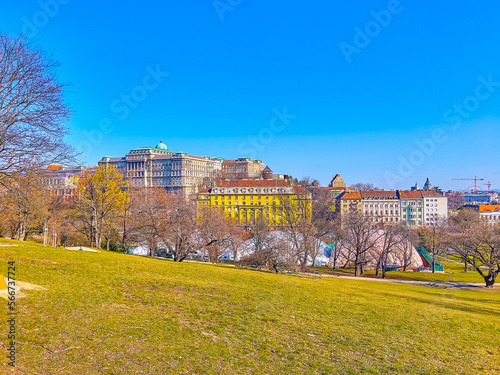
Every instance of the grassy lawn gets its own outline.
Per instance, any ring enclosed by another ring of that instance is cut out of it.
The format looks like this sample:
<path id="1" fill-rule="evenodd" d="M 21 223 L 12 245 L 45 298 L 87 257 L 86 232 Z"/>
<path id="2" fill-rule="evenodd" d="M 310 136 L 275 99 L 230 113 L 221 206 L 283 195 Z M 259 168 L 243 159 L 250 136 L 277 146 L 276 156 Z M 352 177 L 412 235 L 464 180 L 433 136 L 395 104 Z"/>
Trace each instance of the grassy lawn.
<path id="1" fill-rule="evenodd" d="M 401 271 L 388 271 L 385 278 L 390 279 L 408 280 L 419 281 L 441 281 L 445 282 L 450 281 L 454 282 L 477 283 L 484 283 L 484 280 L 477 271 L 471 268 L 468 272 L 464 272 L 464 265 L 448 260 L 439 259 L 440 263 L 444 265 L 444 273 L 419 272 Z M 354 276 L 354 269 L 343 269 L 341 268 L 333 269 L 325 267 L 313 267 L 314 270 L 319 273 L 343 276 Z M 367 270 L 362 277 L 375 278 L 375 270 Z M 381 278 L 381 270 L 378 277 Z"/>
<path id="2" fill-rule="evenodd" d="M 309 279 L 193 263 L 183 263 L 105 252 L 95 253 L 63 250 L 30 244 L 0 248 L 0 273 L 7 275 L 7 261 L 15 260 L 18 280 L 43 286 L 47 290 L 25 290 L 23 298 L 18 299 L 18 322 L 17 370 L 10 372 L 3 347 L 0 373 L 65 374 L 350 374 L 362 373 L 383 374 L 492 374 L 500 372 L 500 293 L 496 290 L 448 290 L 419 286 L 333 278 Z M 2 342 L 6 344 L 6 318 L 2 318 Z M 7 303 L 0 299 L 5 313 Z"/>

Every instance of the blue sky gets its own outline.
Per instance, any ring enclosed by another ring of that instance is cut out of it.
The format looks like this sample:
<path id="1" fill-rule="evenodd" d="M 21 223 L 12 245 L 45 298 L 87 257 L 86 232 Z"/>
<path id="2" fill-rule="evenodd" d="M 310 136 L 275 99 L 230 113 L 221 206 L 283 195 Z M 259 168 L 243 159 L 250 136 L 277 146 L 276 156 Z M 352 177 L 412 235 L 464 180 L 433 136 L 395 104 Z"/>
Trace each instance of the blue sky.
<path id="1" fill-rule="evenodd" d="M 500 188 L 497 139 L 500 120 L 500 3 L 490 0 L 479 4 L 444 1 L 438 3 L 424 0 L 335 2 L 322 0 L 311 3 L 283 1 L 245 0 L 110 2 L 64 0 L 6 1 L 0 14 L 1 31 L 14 34 L 24 31 L 62 64 L 59 73 L 61 80 L 72 83 L 67 98 L 75 112 L 70 124 L 72 134 L 67 141 L 83 152 L 84 163 L 95 164 L 103 155 L 120 156 L 135 147 L 156 144 L 161 137 L 171 150 L 228 158 L 247 156 L 260 158 L 276 172 L 317 178 L 326 186 L 333 174 L 340 173 L 348 183 L 371 182 L 382 188 L 406 188 L 429 177 L 432 183 L 446 189 L 469 187 L 473 182 L 451 180 L 477 176 L 491 181 L 493 188 Z"/>

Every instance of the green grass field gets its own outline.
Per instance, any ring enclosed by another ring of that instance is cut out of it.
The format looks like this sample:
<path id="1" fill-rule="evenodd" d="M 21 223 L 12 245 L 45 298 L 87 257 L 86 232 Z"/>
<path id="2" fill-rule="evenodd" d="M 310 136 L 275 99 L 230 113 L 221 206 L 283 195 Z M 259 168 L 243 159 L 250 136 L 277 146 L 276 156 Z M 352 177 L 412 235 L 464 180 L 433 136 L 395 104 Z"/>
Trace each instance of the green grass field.
<path id="1" fill-rule="evenodd" d="M 17 330 L 19 337 L 17 348 L 17 367 L 13 372 L 7 365 L 5 346 L 7 326 L 6 318 L 2 318 L 2 374 L 329 374 L 496 374 L 500 373 L 500 293 L 496 290 L 454 290 L 408 285 L 336 278 L 310 279 L 194 263 L 183 263 L 105 252 L 95 253 L 63 250 L 28 244 L 0 248 L 0 273 L 6 274 L 8 261 L 16 261 L 18 280 L 43 286 L 47 290 L 24 290 L 24 297 L 17 300 L 18 310 Z M 2 311 L 7 311 L 7 302 L 1 298 Z"/>
<path id="2" fill-rule="evenodd" d="M 480 283 L 484 284 L 484 280 L 477 271 L 471 268 L 468 272 L 464 272 L 464 268 L 463 264 L 447 260 L 440 259 L 440 263 L 444 265 L 444 272 L 438 272 L 434 273 L 428 272 L 398 271 L 388 271 L 386 275 L 386 279 L 401 280 L 426 281 L 456 282 L 471 283 Z M 354 269 L 344 269 L 340 268 L 334 269 L 323 267 L 313 267 L 314 271 L 319 273 L 343 276 L 354 276 Z M 362 277 L 375 278 L 375 270 L 367 270 Z M 378 278 L 381 278 L 382 271 L 380 271 Z"/>

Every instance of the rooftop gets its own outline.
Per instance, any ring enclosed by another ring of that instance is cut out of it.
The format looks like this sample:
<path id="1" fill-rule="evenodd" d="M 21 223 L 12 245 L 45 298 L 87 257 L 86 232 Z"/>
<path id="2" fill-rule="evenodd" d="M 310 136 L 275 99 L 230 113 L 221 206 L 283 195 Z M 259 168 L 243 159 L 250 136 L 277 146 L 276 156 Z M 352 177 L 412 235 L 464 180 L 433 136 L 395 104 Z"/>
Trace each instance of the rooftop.
<path id="1" fill-rule="evenodd" d="M 283 180 L 225 180 L 220 183 L 215 187 L 289 187 L 290 185 Z"/>

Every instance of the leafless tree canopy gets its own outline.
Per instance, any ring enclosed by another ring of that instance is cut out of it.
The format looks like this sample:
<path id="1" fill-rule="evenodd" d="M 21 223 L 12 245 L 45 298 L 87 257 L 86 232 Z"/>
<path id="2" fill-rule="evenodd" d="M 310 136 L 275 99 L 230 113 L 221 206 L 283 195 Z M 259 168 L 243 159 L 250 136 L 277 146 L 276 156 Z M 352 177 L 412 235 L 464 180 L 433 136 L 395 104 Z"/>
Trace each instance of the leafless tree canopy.
<path id="1" fill-rule="evenodd" d="M 352 188 L 356 191 L 368 191 L 379 190 L 373 184 L 369 183 L 357 183 L 350 186 Z"/>
<path id="2" fill-rule="evenodd" d="M 450 220 L 448 240 L 455 254 L 459 255 L 463 262 L 471 265 L 484 279 L 486 287 L 492 287 L 495 283 L 497 277 L 500 272 L 500 226 L 497 224 L 492 225 L 485 221 L 480 219 L 478 213 L 473 210 L 461 210 L 458 214 Z"/>
<path id="3" fill-rule="evenodd" d="M 465 205 L 466 202 L 464 196 L 461 194 L 454 194 L 449 196 L 448 197 L 448 208 L 453 209 L 458 209 Z"/>
<path id="4" fill-rule="evenodd" d="M 355 276 L 357 276 L 364 273 L 364 267 L 368 261 L 367 257 L 367 253 L 376 246 L 379 239 L 382 234 L 380 233 L 375 233 L 372 228 L 372 222 L 370 217 L 365 216 L 358 212 L 351 212 L 343 218 L 343 224 L 347 230 L 345 239 L 344 240 L 344 246 L 348 251 L 348 257 L 353 263 L 355 270 Z"/>
<path id="5" fill-rule="evenodd" d="M 59 64 L 53 58 L 30 43 L 22 35 L 14 38 L 6 34 L 0 34 L 0 173 L 18 172 L 53 163 L 66 163 L 72 155 L 72 149 L 64 143 L 64 136 L 68 134 L 67 123 L 71 113 L 69 106 L 65 103 L 63 94 L 64 84 L 58 82 L 55 71 Z"/>
<path id="6" fill-rule="evenodd" d="M 423 247 L 432 257 L 432 265 L 431 263 L 432 272 L 434 273 L 436 269 L 436 258 L 442 254 L 447 248 L 448 244 L 448 222 L 445 218 L 439 217 L 437 222 L 432 225 L 428 226 L 423 226 L 418 230 L 419 242 L 419 246 Z"/>
<path id="7" fill-rule="evenodd" d="M 47 189 L 44 185 L 43 180 L 40 174 L 32 172 L 24 175 L 16 174 L 12 175 L 3 185 L 0 190 L 0 231 L 10 236 L 19 240 L 26 240 L 29 234 L 40 232 L 42 229 L 44 221 L 47 219 L 50 199 Z"/>

